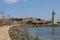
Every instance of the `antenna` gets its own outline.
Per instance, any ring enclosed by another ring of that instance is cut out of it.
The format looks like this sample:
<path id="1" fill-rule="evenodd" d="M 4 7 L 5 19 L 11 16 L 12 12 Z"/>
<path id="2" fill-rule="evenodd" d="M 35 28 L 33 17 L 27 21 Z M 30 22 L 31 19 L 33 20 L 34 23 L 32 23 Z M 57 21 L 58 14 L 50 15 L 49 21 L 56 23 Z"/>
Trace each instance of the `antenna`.
<path id="1" fill-rule="evenodd" d="M 8 13 L 7 17 L 10 18 L 10 15 Z"/>
<path id="2" fill-rule="evenodd" d="M 2 17 L 3 19 L 4 17 L 4 11 L 1 11 Z"/>

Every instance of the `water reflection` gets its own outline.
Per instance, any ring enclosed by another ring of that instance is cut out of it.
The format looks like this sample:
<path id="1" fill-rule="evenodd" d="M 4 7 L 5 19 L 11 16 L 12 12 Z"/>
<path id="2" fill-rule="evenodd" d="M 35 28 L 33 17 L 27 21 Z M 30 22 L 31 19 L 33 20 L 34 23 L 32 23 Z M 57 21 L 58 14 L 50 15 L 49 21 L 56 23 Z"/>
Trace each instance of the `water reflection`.
<path id="1" fill-rule="evenodd" d="M 56 27 L 52 27 L 52 40 L 56 40 Z"/>
<path id="2" fill-rule="evenodd" d="M 37 28 L 30 28 L 26 29 L 28 30 L 29 35 L 34 36 L 35 36 L 37 33 L 40 39 L 41 40 L 60 40 L 60 27 L 39 27 Z"/>

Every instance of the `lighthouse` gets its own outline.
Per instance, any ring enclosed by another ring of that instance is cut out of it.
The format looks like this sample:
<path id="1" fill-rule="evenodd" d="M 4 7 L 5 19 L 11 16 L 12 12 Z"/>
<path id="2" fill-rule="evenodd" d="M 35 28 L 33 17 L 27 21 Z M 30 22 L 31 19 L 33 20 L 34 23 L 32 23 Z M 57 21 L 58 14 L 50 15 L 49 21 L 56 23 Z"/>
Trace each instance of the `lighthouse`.
<path id="1" fill-rule="evenodd" d="M 56 14 L 53 9 L 52 16 L 52 22 L 53 26 L 55 24 L 57 24 L 56 15 Z"/>

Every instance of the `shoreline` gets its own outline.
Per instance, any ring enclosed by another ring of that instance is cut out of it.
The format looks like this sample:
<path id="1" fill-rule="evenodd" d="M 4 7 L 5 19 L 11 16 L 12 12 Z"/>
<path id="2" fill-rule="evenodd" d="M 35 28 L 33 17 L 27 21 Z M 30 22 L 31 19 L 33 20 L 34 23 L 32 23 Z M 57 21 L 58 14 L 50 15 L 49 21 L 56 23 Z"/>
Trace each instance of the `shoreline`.
<path id="1" fill-rule="evenodd" d="M 54 25 L 50 24 L 44 24 L 40 25 L 36 24 L 38 25 L 28 24 L 22 24 L 19 26 L 29 27 L 27 28 L 32 27 L 59 27 L 60 25 L 60 24 L 52 24 Z"/>

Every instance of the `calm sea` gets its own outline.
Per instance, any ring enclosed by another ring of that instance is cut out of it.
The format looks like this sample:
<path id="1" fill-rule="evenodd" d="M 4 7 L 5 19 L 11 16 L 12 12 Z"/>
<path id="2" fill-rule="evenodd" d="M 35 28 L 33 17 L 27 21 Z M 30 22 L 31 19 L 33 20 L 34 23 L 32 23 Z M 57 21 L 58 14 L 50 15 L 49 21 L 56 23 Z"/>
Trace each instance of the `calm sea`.
<path id="1" fill-rule="evenodd" d="M 27 31 L 29 35 L 34 37 L 34 36 L 38 35 L 39 39 L 42 40 L 60 40 L 60 27 L 36 27 L 34 28 L 27 28 Z"/>

